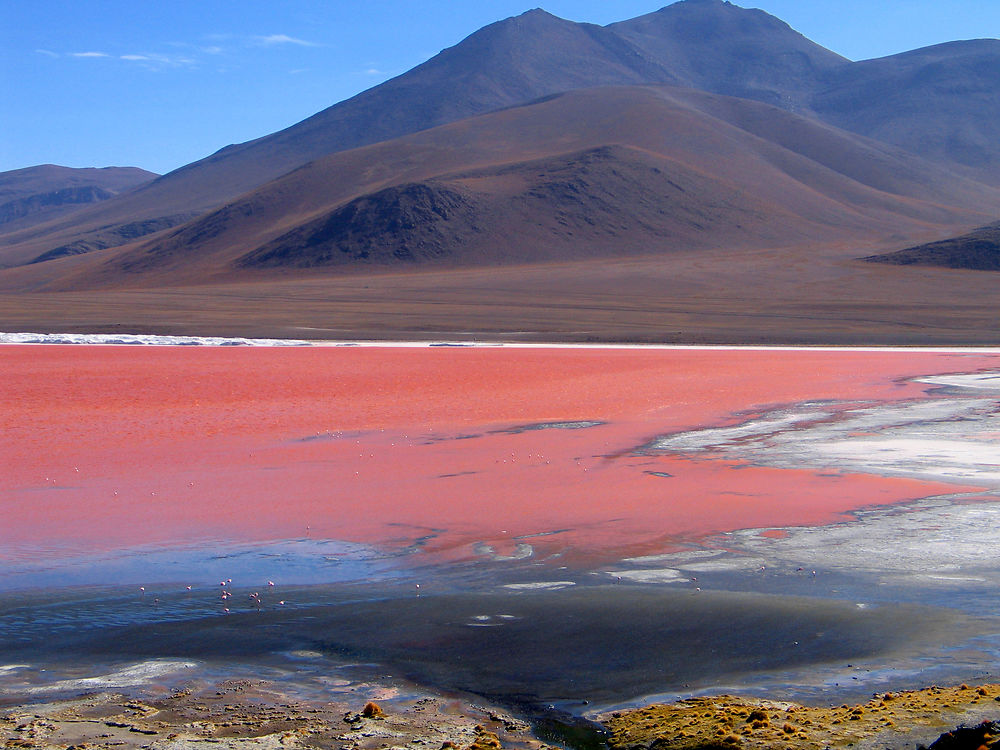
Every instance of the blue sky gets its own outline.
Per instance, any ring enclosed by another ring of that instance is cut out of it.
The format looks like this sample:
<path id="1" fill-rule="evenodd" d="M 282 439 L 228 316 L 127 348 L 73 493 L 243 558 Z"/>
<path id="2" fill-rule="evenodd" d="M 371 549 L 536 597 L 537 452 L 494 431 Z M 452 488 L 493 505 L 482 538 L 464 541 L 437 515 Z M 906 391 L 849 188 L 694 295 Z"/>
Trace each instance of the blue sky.
<path id="1" fill-rule="evenodd" d="M 405 0 L 172 0 L 158 4 L 148 0 L 0 0 L 0 171 L 45 163 L 81 166 L 132 165 L 163 173 L 210 154 L 225 145 L 269 134 L 408 69 L 487 24 L 539 5 L 562 18 L 604 24 L 654 11 L 666 2 L 631 0 L 495 0 L 489 3 Z M 818 43 L 852 59 L 872 58 L 955 39 L 1000 37 L 1000 2 L 994 0 L 748 0 L 736 4 L 767 10 Z"/>

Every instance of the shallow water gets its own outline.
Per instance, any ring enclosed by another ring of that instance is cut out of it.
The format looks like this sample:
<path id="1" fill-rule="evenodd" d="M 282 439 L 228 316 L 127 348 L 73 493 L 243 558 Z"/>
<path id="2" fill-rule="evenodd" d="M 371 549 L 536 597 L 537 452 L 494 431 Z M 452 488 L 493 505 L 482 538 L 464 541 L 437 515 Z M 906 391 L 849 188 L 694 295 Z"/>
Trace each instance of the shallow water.
<path id="1" fill-rule="evenodd" d="M 873 674 L 872 665 L 891 662 L 894 670 L 911 672 L 910 681 L 942 676 L 940 643 L 968 641 L 982 626 L 949 609 L 890 604 L 861 607 L 852 602 L 769 593 L 745 593 L 584 582 L 555 589 L 496 588 L 477 592 L 453 585 L 454 590 L 419 593 L 407 586 L 331 586 L 281 588 L 261 596 L 260 609 L 245 590 L 234 589 L 229 614 L 220 613 L 215 592 L 107 591 L 6 596 L 0 623 L 0 664 L 29 663 L 31 668 L 0 672 L 0 694 L 8 702 L 90 689 L 182 684 L 191 680 L 262 672 L 306 697 L 318 697 L 326 690 L 370 681 L 390 685 L 413 684 L 447 693 L 476 695 L 536 719 L 551 713 L 577 715 L 664 693 L 677 697 L 737 685 L 746 690 L 789 691 L 802 695 L 865 693 L 882 684 L 887 674 Z M 833 687 L 839 667 L 843 686 Z M 980 656 L 992 646 L 981 643 Z"/>

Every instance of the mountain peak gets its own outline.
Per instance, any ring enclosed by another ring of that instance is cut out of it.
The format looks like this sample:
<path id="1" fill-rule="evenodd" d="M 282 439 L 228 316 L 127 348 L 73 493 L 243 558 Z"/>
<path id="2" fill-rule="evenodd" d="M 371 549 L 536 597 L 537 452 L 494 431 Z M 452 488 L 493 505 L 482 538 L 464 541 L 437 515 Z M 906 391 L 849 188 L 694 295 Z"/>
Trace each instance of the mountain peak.
<path id="1" fill-rule="evenodd" d="M 743 11 L 746 12 L 764 12 L 753 9 L 749 9 L 736 5 L 728 0 L 677 0 L 677 2 L 672 3 L 659 9 L 656 13 L 669 12 L 675 12 L 681 10 L 689 10 L 697 8 L 710 8 Z"/>
<path id="2" fill-rule="evenodd" d="M 809 91 L 827 71 L 847 63 L 846 59 L 809 40 L 777 18 L 757 9 L 748 9 L 723 0 L 681 0 L 657 11 L 604 27 L 625 39 L 645 56 L 676 75 L 688 87 L 762 101 L 794 111 L 805 109 Z"/>
<path id="3" fill-rule="evenodd" d="M 747 8 L 733 3 L 728 0 L 680 0 L 647 15 L 652 16 L 673 15 L 679 17 L 686 17 L 722 19 L 737 21 L 741 20 L 745 21 L 749 20 L 761 24 L 789 29 L 788 24 L 777 17 L 757 8 Z"/>
<path id="4" fill-rule="evenodd" d="M 576 26 L 578 25 L 554 15 L 540 8 L 535 8 L 517 15 L 508 17 L 485 26 L 474 32 L 452 49 L 460 47 L 467 42 L 473 42 L 485 39 L 491 39 L 513 33 L 518 35 L 531 34 L 543 34 L 554 29 Z"/>

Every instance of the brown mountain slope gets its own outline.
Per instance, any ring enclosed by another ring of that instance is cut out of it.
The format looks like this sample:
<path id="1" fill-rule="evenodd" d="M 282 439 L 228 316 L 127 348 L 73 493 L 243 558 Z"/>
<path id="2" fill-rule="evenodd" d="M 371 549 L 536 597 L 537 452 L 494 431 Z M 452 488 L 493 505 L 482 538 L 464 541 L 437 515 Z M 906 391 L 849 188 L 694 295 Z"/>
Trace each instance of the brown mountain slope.
<path id="1" fill-rule="evenodd" d="M 83 205 L 104 201 L 154 179 L 158 175 L 133 167 L 73 168 L 52 165 L 42 165 L 0 173 L 0 234 L 16 231 L 79 209 Z"/>
<path id="2" fill-rule="evenodd" d="M 488 265 L 641 254 L 676 246 L 703 247 L 720 225 L 759 224 L 769 208 L 673 160 L 623 146 L 606 146 L 498 168 L 488 168 L 444 178 L 393 186 L 353 200 L 270 241 L 236 261 L 238 268 L 310 268 L 361 264 L 390 265 L 399 263 L 450 262 L 462 265 Z"/>
<path id="3" fill-rule="evenodd" d="M 916 246 L 893 252 L 870 256 L 862 259 L 870 262 L 899 265 L 933 266 L 957 269 L 1000 271 L 1000 221 L 957 237 Z"/>
<path id="4" fill-rule="evenodd" d="M 682 248 L 761 245 L 879 235 L 972 223 L 994 214 L 1000 204 L 1000 191 L 966 180 L 908 154 L 756 102 L 667 87 L 616 87 L 578 91 L 318 160 L 160 238 L 72 264 L 47 269 L 54 288 L 200 282 L 253 272 L 256 278 L 284 268 L 311 268 L 348 262 L 381 263 L 428 261 L 465 265 L 662 253 Z"/>

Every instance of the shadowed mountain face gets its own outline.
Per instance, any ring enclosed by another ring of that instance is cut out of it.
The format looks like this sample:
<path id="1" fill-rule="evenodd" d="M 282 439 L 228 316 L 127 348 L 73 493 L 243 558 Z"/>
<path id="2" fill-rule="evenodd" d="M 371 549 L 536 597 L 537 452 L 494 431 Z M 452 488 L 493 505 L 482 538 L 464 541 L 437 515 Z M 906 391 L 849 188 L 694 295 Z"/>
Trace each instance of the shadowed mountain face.
<path id="1" fill-rule="evenodd" d="M 395 186 L 361 197 L 270 242 L 236 261 L 245 268 L 330 266 L 361 261 L 386 264 L 396 261 L 422 262 L 448 258 L 465 264 L 525 262 L 636 253 L 652 248 L 659 250 L 682 238 L 690 245 L 700 231 L 711 232 L 717 222 L 751 222 L 763 216 L 763 207 L 732 194 L 725 201 L 719 193 L 713 206 L 703 202 L 706 181 L 679 165 L 624 147 L 604 147 L 549 159 L 468 173 L 445 179 Z"/>
<path id="2" fill-rule="evenodd" d="M 0 173 L 0 233 L 21 229 L 77 209 L 82 205 L 104 201 L 154 179 L 157 175 L 137 168 L 119 167 L 77 169 L 52 165 L 44 165 Z"/>
<path id="3" fill-rule="evenodd" d="M 428 182 L 395 186 L 353 200 L 325 217 L 285 234 L 241 259 L 239 265 L 246 267 L 315 267 L 355 261 L 429 260 L 453 253 L 463 234 L 480 231 L 482 208 L 477 196 L 461 193 L 447 186 Z"/>
<path id="4" fill-rule="evenodd" d="M 958 269 L 1000 271 L 1000 223 L 996 223 L 957 237 L 917 246 L 894 252 L 867 257 L 862 259 L 871 262 L 898 265 L 934 266 Z"/>

